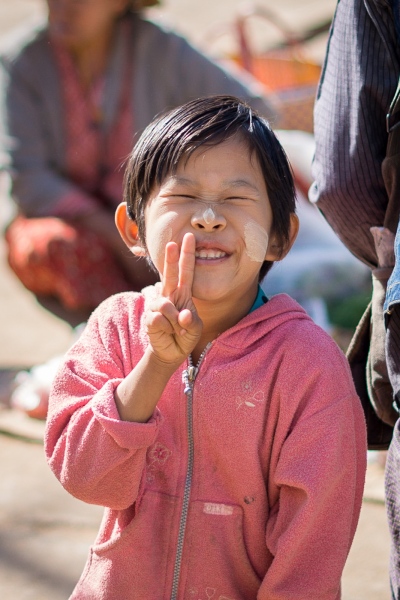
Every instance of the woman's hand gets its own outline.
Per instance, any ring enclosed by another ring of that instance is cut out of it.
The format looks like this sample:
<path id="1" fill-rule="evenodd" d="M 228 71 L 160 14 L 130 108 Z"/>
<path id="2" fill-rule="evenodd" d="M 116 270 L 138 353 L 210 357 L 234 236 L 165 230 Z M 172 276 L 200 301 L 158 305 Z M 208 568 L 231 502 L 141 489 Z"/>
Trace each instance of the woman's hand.
<path id="1" fill-rule="evenodd" d="M 202 330 L 202 322 L 198 315 L 192 299 L 192 292 L 195 264 L 195 236 L 191 233 L 186 233 L 183 239 L 180 252 L 176 243 L 172 242 L 168 243 L 165 250 L 164 269 L 160 286 L 161 294 L 152 304 L 146 318 L 147 331 L 152 349 L 159 360 L 168 363 L 182 363 L 193 350 L 199 341 Z"/>

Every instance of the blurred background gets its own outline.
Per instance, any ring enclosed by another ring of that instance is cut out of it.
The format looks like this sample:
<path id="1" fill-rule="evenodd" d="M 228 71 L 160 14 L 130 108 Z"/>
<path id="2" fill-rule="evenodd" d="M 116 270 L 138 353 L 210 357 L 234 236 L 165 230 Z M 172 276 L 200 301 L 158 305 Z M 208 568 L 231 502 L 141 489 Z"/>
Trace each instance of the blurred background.
<path id="1" fill-rule="evenodd" d="M 306 200 L 306 191 L 311 178 L 310 170 L 313 151 L 313 140 L 311 127 L 312 105 L 318 73 L 313 67 L 322 63 L 328 34 L 327 29 L 335 7 L 334 0 L 303 0 L 299 2 L 283 0 L 278 5 L 270 0 L 260 0 L 254 3 L 237 0 L 221 1 L 201 0 L 166 0 L 159 6 L 147 10 L 150 16 L 173 27 L 201 49 L 219 60 L 245 59 L 241 34 L 245 35 L 246 51 L 255 60 L 265 62 L 258 66 L 258 76 L 271 82 L 274 91 L 285 104 L 292 123 L 309 131 L 282 131 L 280 136 L 299 181 L 299 213 L 301 225 L 299 237 L 292 251 L 282 264 L 277 264 L 269 276 L 265 288 L 270 295 L 285 290 L 302 303 L 319 324 L 331 331 L 343 348 L 347 345 L 351 332 L 368 301 L 370 290 L 369 272 L 343 246 L 320 215 Z M 0 352 L 0 365 L 12 368 L 42 363 L 67 348 L 73 335 L 68 325 L 38 305 L 35 299 L 9 271 L 4 261 L 4 246 L 0 247 L 1 270 L 0 289 L 3 298 L 7 300 L 7 317 L 2 324 Z M 28 19 L 36 20 L 46 15 L 45 0 L 0 0 L 0 41 Z M 7 199 L 7 181 L 3 175 L 0 184 L 1 201 L 0 218 L 4 224 L 12 207 Z M 291 72 L 296 61 L 304 63 L 308 73 L 293 76 Z M 277 55 L 282 62 L 270 66 Z M 279 82 L 284 79 L 284 88 L 279 90 Z"/>

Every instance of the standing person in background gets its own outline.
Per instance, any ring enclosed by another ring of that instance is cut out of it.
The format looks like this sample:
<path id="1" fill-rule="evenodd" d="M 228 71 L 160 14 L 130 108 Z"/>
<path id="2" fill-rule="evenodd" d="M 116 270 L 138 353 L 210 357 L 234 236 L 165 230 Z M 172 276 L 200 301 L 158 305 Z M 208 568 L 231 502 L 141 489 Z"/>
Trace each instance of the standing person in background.
<path id="1" fill-rule="evenodd" d="M 391 582 L 393 598 L 400 599 L 400 423 L 397 419 L 400 396 L 400 296 L 398 286 L 397 264 L 386 291 L 387 282 L 394 265 L 394 242 L 400 211 L 400 145 L 395 127 L 396 114 L 387 119 L 400 77 L 400 1 L 354 0 L 339 0 L 335 14 L 316 102 L 314 127 L 316 148 L 313 170 L 315 182 L 310 191 L 310 200 L 314 202 L 348 248 L 371 268 L 373 283 L 371 322 L 371 337 L 366 374 L 369 395 L 379 417 L 388 424 L 395 426 L 387 460 L 386 475 L 386 495 L 392 543 L 391 562 Z M 384 308 L 387 328 L 385 333 Z M 398 249 L 400 238 L 396 243 Z"/>
<path id="2" fill-rule="evenodd" d="M 0 85 L 1 166 L 10 172 L 12 183 L 11 195 L 17 206 L 17 215 L 7 229 L 6 238 L 10 265 L 25 286 L 39 296 L 54 297 L 69 311 L 90 311 L 109 295 L 125 290 L 138 290 L 156 280 L 156 274 L 145 262 L 128 254 L 114 227 L 114 209 L 121 201 L 123 164 L 132 148 L 135 136 L 143 130 L 156 114 L 196 97 L 217 93 L 232 93 L 245 99 L 269 118 L 274 117 L 275 111 L 270 102 L 260 95 L 258 86 L 245 75 L 242 79 L 228 73 L 191 46 L 181 37 L 143 18 L 138 11 L 145 6 L 156 4 L 155 0 L 48 0 L 48 19 L 46 23 L 13 38 L 1 56 Z"/>

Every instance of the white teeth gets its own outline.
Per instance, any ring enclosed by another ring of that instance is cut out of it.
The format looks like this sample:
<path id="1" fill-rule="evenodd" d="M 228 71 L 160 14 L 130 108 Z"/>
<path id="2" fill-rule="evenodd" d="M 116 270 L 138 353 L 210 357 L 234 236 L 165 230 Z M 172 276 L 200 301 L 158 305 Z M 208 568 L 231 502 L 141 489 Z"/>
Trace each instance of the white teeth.
<path id="1" fill-rule="evenodd" d="M 221 251 L 215 250 L 210 249 L 210 250 L 203 249 L 203 250 L 198 251 L 197 250 L 195 254 L 196 258 L 207 259 L 214 259 L 221 258 L 227 255 L 226 254 L 226 253 Z"/>

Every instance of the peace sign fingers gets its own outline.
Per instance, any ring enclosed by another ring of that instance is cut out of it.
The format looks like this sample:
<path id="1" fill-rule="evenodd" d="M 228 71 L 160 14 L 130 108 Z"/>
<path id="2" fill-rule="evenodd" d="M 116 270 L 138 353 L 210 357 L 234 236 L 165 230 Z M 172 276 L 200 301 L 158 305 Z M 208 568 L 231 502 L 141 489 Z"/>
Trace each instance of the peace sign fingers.
<path id="1" fill-rule="evenodd" d="M 180 250 L 176 242 L 171 242 L 166 245 L 161 287 L 161 295 L 153 303 L 147 316 L 147 329 L 151 345 L 159 357 L 166 361 L 171 360 L 177 360 L 177 357 L 187 356 L 197 344 L 202 330 L 202 323 L 197 313 L 192 297 L 192 291 L 195 267 L 195 252 L 196 242 L 193 233 L 184 234 Z"/>

